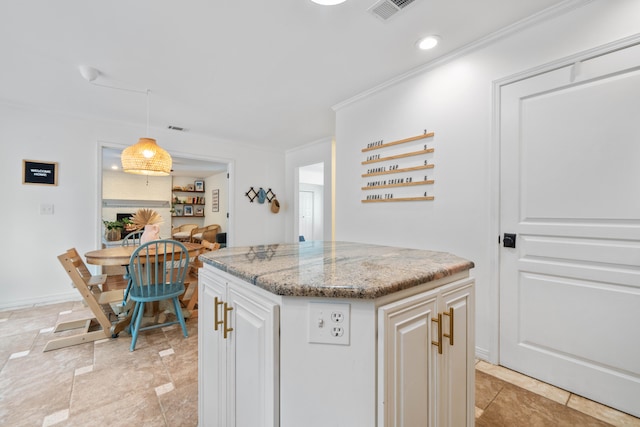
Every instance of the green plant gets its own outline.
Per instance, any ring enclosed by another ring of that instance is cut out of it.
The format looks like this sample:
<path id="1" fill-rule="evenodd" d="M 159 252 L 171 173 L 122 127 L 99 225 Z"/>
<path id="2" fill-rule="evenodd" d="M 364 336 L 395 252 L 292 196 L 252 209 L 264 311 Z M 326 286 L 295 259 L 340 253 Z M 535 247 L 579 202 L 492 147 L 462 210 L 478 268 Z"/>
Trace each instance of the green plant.
<path id="1" fill-rule="evenodd" d="M 120 229 L 124 228 L 124 225 L 122 221 L 109 221 L 103 220 L 103 224 L 104 224 L 106 229 L 109 230 Z"/>

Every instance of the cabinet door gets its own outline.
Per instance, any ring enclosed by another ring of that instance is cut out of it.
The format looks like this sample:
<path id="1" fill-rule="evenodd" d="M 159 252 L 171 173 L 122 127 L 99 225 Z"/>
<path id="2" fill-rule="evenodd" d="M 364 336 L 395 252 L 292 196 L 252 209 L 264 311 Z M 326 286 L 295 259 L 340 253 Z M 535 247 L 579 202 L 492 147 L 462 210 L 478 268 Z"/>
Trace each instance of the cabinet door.
<path id="1" fill-rule="evenodd" d="M 217 280 L 202 269 L 200 270 L 199 293 L 198 338 L 199 356 L 198 360 L 199 374 L 199 424 L 203 426 L 227 426 L 226 413 L 223 409 L 226 405 L 226 368 L 226 344 L 222 338 L 220 327 L 216 331 L 215 324 L 216 310 L 219 317 L 221 312 L 220 308 L 215 306 L 215 299 L 222 301 L 226 296 L 226 284 Z"/>
<path id="2" fill-rule="evenodd" d="M 475 414 L 474 403 L 475 376 L 474 301 L 474 294 L 473 279 L 468 279 L 454 284 L 450 287 L 445 287 L 441 292 L 439 306 L 439 312 L 448 313 L 453 309 L 453 319 L 447 315 L 443 316 L 443 332 L 451 337 L 451 323 L 453 323 L 453 340 L 449 337 L 443 337 L 443 355 L 438 359 L 439 365 L 440 388 L 438 405 L 439 415 L 438 426 L 473 426 Z"/>
<path id="3" fill-rule="evenodd" d="M 273 302 L 245 289 L 248 285 L 229 282 L 227 301 L 232 310 L 228 312 L 230 325 L 234 329 L 228 334 L 227 373 L 227 392 L 230 397 L 227 404 L 228 423 L 220 425 L 243 427 L 275 427 L 279 425 L 279 306 Z"/>
<path id="4" fill-rule="evenodd" d="M 437 292 L 427 292 L 380 307 L 378 313 L 378 418 L 379 426 L 392 427 L 413 427 L 436 426 L 436 416 L 435 405 L 438 391 L 436 387 L 436 364 L 437 348 L 431 343 L 438 338 L 433 336 L 438 326 L 430 319 L 437 318 Z"/>

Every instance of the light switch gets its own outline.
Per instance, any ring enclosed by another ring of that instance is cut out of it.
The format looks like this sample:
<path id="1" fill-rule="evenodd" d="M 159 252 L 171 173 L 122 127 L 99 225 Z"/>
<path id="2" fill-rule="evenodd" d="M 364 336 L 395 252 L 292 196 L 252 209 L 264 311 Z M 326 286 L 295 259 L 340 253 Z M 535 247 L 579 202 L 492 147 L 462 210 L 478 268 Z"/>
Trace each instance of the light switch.
<path id="1" fill-rule="evenodd" d="M 341 345 L 350 345 L 350 304 L 346 303 L 333 303 L 315 302 L 308 304 L 308 342 L 315 343 Z"/>

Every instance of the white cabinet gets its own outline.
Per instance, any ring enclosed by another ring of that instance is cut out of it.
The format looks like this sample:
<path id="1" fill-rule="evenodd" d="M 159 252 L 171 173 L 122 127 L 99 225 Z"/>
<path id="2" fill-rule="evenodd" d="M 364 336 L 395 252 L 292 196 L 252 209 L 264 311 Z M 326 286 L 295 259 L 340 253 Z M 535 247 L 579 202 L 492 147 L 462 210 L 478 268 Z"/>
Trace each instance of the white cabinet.
<path id="1" fill-rule="evenodd" d="M 343 425 L 358 427 L 457 427 L 474 426 L 474 281 L 465 272 L 374 299 L 338 299 L 274 295 L 206 264 L 200 271 L 199 350 L 199 419 L 201 427 L 295 427 L 299 426 L 316 427 Z M 309 325 L 317 323 L 312 308 L 319 303 L 335 304 L 339 302 L 350 306 L 350 341 L 343 345 L 317 343 L 309 338 Z"/>
<path id="2" fill-rule="evenodd" d="M 199 292 L 201 309 L 199 315 L 199 417 L 201 426 L 248 427 L 267 427 L 279 425 L 279 308 L 278 304 L 258 294 L 247 284 L 228 275 L 213 274 L 203 268 L 200 272 Z"/>
<path id="3" fill-rule="evenodd" d="M 455 426 L 474 426 L 474 330 L 473 326 L 474 288 L 472 279 L 466 279 L 396 301 L 380 307 L 378 313 L 378 421 L 385 427 Z"/>

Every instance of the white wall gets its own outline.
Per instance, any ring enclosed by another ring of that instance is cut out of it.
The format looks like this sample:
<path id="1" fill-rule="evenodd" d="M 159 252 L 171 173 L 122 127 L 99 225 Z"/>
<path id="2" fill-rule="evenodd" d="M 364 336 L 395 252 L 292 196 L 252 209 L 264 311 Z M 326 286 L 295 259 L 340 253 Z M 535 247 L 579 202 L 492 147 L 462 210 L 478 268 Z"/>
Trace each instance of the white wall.
<path id="1" fill-rule="evenodd" d="M 214 224 L 218 224 L 221 228 L 221 232 L 227 232 L 228 228 L 226 214 L 228 211 L 228 202 L 227 193 L 228 181 L 226 177 L 227 172 L 225 171 L 211 176 L 205 179 L 205 189 L 206 195 L 205 204 L 205 225 Z M 218 205 L 218 210 L 215 212 L 212 211 L 212 190 L 216 189 L 219 190 Z"/>
<path id="2" fill-rule="evenodd" d="M 475 262 L 477 267 L 471 272 L 477 279 L 477 326 L 476 341 L 478 355 L 496 360 L 498 326 L 493 312 L 497 309 L 497 283 L 492 273 L 497 264 L 498 230 L 493 229 L 497 183 L 491 169 L 497 166 L 492 131 L 492 83 L 501 78 L 640 32 L 640 2 L 635 0 L 599 0 L 565 14 L 548 19 L 476 50 L 416 73 L 389 86 L 338 106 L 336 114 L 336 239 L 452 252 Z M 420 134 L 426 128 L 436 132 L 433 175 L 437 183 L 433 187 L 434 201 L 361 204 L 362 149 L 369 142 L 383 139 L 387 142 Z"/>
<path id="3" fill-rule="evenodd" d="M 100 143 L 123 147 L 135 143 L 145 130 L 143 124 L 129 125 L 68 116 L 9 104 L 0 104 L 0 180 L 4 183 L 0 188 L 0 198 L 3 202 L 0 219 L 3 225 L 3 239 L 6 243 L 0 255 L 0 269 L 3 273 L 0 282 L 0 308 L 14 307 L 19 305 L 79 298 L 78 292 L 70 287 L 70 280 L 55 257 L 72 247 L 76 247 L 81 254 L 100 247 L 102 230 L 98 179 L 100 172 L 98 165 Z M 250 205 L 244 194 L 250 186 L 269 186 L 284 193 L 284 154 L 229 142 L 152 128 L 150 132 L 161 146 L 178 157 L 201 157 L 231 163 L 233 184 L 229 193 L 231 217 L 229 245 L 267 244 L 284 241 L 284 217 Z M 22 159 L 59 162 L 58 187 L 22 185 Z M 39 215 L 39 206 L 44 203 L 54 204 L 54 215 Z"/>
<path id="4" fill-rule="evenodd" d="M 117 220 L 117 213 L 129 213 L 134 214 L 139 208 L 145 208 L 145 206 L 135 206 L 135 201 L 154 201 L 158 202 L 163 201 L 167 203 L 167 206 L 163 208 L 154 207 L 153 209 L 164 219 L 160 227 L 160 237 L 166 237 L 171 236 L 171 219 L 170 208 L 168 203 L 171 198 L 171 190 L 172 180 L 170 176 L 162 177 L 149 177 L 148 181 L 146 176 L 113 171 L 102 171 L 102 199 L 113 199 L 130 201 L 130 205 L 126 207 L 102 207 L 101 219 L 111 221 Z"/>

